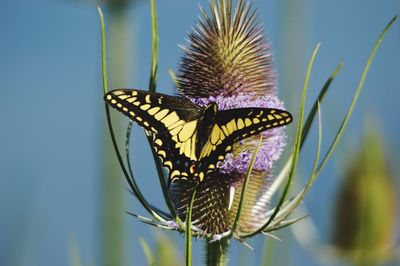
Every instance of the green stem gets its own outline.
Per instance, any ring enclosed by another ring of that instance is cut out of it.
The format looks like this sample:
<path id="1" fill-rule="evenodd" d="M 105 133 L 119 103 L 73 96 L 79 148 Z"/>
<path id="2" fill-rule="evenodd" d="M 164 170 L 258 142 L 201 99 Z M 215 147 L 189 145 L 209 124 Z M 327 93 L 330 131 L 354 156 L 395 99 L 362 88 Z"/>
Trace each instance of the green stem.
<path id="1" fill-rule="evenodd" d="M 229 239 L 225 238 L 222 239 L 218 241 L 210 242 L 206 239 L 205 248 L 206 253 L 205 256 L 205 264 L 208 266 L 222 266 L 227 265 L 227 253 L 229 246 Z"/>
<path id="2" fill-rule="evenodd" d="M 185 255 L 185 265 L 188 266 L 192 266 L 192 227 L 191 229 L 192 221 L 192 211 L 197 189 L 197 185 L 193 191 L 192 195 L 189 202 L 188 209 L 186 216 L 186 227 L 185 232 L 186 236 Z"/>

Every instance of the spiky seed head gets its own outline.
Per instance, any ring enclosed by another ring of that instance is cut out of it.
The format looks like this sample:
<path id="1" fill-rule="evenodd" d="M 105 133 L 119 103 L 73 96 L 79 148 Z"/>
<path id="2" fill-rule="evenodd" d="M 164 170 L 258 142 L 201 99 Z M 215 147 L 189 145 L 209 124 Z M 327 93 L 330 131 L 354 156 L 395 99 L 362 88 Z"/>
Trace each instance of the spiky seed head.
<path id="1" fill-rule="evenodd" d="M 189 36 L 187 45 L 182 47 L 184 53 L 178 73 L 178 92 L 186 97 L 199 98 L 204 98 L 221 95 L 228 96 L 251 92 L 256 95 L 274 94 L 276 82 L 272 56 L 269 51 L 270 47 L 269 43 L 265 40 L 261 26 L 256 21 L 256 11 L 252 10 L 250 4 L 246 5 L 243 0 L 239 0 L 235 9 L 232 8 L 232 1 L 216 3 L 212 0 L 210 4 L 211 13 L 210 17 L 202 8 L 202 16 L 193 31 Z"/>
<path id="2" fill-rule="evenodd" d="M 269 44 L 264 37 L 261 26 L 257 23 L 256 12 L 242 0 L 238 0 L 235 8 L 232 7 L 232 0 L 224 1 L 218 1 L 210 0 L 211 16 L 201 9 L 202 15 L 197 25 L 189 35 L 188 43 L 183 48 L 183 56 L 177 77 L 178 81 L 178 93 L 199 105 L 206 106 L 216 102 L 220 110 L 249 107 L 279 108 L 284 109 L 283 104 L 276 96 L 276 78 Z M 204 179 L 197 189 L 193 207 L 192 218 L 193 224 L 208 234 L 215 235 L 223 233 L 231 229 L 237 212 L 244 179 L 255 148 L 260 136 L 254 136 L 234 144 L 232 153 L 227 154 L 225 160 L 218 164 L 218 169 Z M 286 143 L 286 136 L 283 128 L 276 128 L 262 133 L 264 138 L 255 163 L 248 187 L 240 221 L 236 234 L 251 232 L 265 223 L 265 216 L 268 210 L 269 198 L 268 190 L 272 180 L 270 176 L 274 162 L 278 159 Z M 185 219 L 188 203 L 195 185 L 191 180 L 172 184 L 170 191 L 171 197 L 181 219 Z"/>

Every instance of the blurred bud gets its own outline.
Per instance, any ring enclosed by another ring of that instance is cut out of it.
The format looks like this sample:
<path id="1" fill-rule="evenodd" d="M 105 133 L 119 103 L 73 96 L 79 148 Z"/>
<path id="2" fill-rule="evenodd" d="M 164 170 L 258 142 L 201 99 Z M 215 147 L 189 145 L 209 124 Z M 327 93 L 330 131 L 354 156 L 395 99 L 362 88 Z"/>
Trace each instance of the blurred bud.
<path id="1" fill-rule="evenodd" d="M 358 265 L 374 264 L 382 261 L 389 256 L 393 248 L 394 241 L 393 237 L 395 233 L 395 185 L 388 167 L 388 163 L 379 133 L 373 128 L 366 127 L 365 133 L 360 151 L 354 156 L 345 174 L 345 179 L 339 194 L 338 200 L 336 204 L 336 221 L 334 231 L 333 240 L 340 253 Z M 368 122 L 367 125 L 376 125 L 377 123 Z"/>

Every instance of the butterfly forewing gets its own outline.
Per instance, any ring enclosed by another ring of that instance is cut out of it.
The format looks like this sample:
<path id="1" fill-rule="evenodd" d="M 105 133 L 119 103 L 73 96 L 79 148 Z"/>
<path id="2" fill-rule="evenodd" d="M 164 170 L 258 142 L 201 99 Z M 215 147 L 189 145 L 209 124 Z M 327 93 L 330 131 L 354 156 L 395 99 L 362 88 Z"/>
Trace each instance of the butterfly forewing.
<path id="1" fill-rule="evenodd" d="M 290 113 L 284 110 L 264 108 L 243 108 L 239 109 L 224 110 L 217 112 L 214 125 L 211 130 L 208 140 L 203 147 L 200 153 L 199 159 L 207 162 L 211 169 L 214 169 L 216 163 L 224 159 L 226 154 L 232 150 L 232 145 L 236 142 L 269 129 L 286 125 L 292 121 L 292 117 Z"/>
<path id="2" fill-rule="evenodd" d="M 182 98 L 156 93 L 151 93 L 138 90 L 118 89 L 109 92 L 104 97 L 106 102 L 119 111 L 123 113 L 153 136 L 154 148 L 161 160 L 164 166 L 169 169 L 169 179 L 180 178 L 188 178 L 187 168 L 197 159 L 195 150 L 197 135 L 198 119 L 201 115 L 202 109 L 188 100 Z"/>

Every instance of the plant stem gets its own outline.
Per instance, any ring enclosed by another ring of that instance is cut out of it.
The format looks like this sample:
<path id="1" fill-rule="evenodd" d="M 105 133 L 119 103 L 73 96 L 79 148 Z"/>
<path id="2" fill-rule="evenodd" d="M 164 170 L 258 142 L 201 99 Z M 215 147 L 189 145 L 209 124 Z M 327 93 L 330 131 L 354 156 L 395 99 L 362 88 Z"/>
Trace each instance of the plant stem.
<path id="1" fill-rule="evenodd" d="M 222 266 L 227 265 L 227 253 L 229 246 L 229 239 L 224 238 L 218 241 L 210 242 L 208 241 L 210 240 L 206 240 L 205 247 L 205 264 L 208 266 Z"/>
<path id="2" fill-rule="evenodd" d="M 104 144 L 104 177 L 102 187 L 103 208 L 103 226 L 102 224 L 103 239 L 101 245 L 102 265 L 123 265 L 125 257 L 124 244 L 125 231 L 124 218 L 124 192 L 121 188 L 123 185 L 123 180 L 117 177 L 123 176 L 120 166 L 114 156 L 114 147 L 107 134 Z M 109 60 L 110 64 L 109 84 L 113 87 L 125 87 L 130 73 L 129 64 L 127 60 L 131 46 L 131 39 L 129 33 L 131 29 L 127 30 L 130 23 L 128 23 L 127 9 L 117 4 L 111 3 L 108 7 L 109 27 L 110 35 L 109 39 L 110 43 L 109 49 L 114 56 Z M 112 117 L 114 131 L 116 135 L 120 135 L 123 130 L 123 125 L 121 117 L 117 114 L 116 116 L 111 115 Z M 105 90 L 107 92 L 107 79 L 104 66 L 103 74 Z M 102 51 L 105 53 L 105 46 Z M 106 56 L 103 53 L 104 61 Z M 107 131 L 107 125 L 105 131 Z"/>

